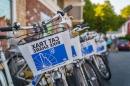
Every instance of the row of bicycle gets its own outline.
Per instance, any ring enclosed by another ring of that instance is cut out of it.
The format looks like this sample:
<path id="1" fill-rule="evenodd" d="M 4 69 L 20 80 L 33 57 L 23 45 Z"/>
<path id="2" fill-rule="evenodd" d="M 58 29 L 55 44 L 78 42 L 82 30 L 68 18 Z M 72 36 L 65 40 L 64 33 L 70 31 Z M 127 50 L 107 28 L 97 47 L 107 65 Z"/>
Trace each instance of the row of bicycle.
<path id="1" fill-rule="evenodd" d="M 4 32 L 8 31 L 31 30 L 31 32 L 21 36 L 25 36 L 19 41 L 15 43 L 17 44 L 10 45 L 10 49 L 4 51 L 1 46 L 0 49 L 0 86 L 103 86 L 102 80 L 110 80 L 111 76 L 111 73 L 108 65 L 107 54 L 107 48 L 106 41 L 99 34 L 94 31 L 88 31 L 78 35 L 74 36 L 73 33 L 85 31 L 88 27 L 86 25 L 82 24 L 76 26 L 76 28 L 72 29 L 65 28 L 66 25 L 68 25 L 68 18 L 65 17 L 65 14 L 71 10 L 72 6 L 68 6 L 62 11 L 58 11 L 56 15 L 51 19 L 49 21 L 45 21 L 39 24 L 31 26 L 23 27 L 18 23 L 14 23 L 14 25 L 13 26 L 3 27 L 0 28 L 0 31 Z M 13 37 L 5 36 L 7 37 L 3 37 L 3 39 L 11 39 L 13 40 L 20 37 Z M 55 32 L 51 33 L 50 34 L 50 30 L 47 29 L 51 27 L 53 27 L 52 28 L 56 26 L 57 24 L 57 27 L 51 30 Z M 57 23 L 52 23 L 55 22 L 60 19 L 61 21 Z M 58 30 L 58 32 L 56 32 L 53 30 Z M 50 35 L 45 35 L 48 34 Z"/>

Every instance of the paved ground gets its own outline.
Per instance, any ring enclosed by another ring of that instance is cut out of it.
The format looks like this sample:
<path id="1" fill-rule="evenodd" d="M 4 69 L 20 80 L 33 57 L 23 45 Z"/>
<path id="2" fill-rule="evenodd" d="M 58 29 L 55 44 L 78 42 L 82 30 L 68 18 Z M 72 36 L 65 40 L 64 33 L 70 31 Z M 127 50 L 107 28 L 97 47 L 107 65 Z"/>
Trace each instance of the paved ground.
<path id="1" fill-rule="evenodd" d="M 112 79 L 108 82 L 107 82 L 105 86 L 130 86 L 130 52 L 112 52 L 114 53 L 110 53 L 109 58 L 109 64 L 111 69 L 112 75 Z"/>

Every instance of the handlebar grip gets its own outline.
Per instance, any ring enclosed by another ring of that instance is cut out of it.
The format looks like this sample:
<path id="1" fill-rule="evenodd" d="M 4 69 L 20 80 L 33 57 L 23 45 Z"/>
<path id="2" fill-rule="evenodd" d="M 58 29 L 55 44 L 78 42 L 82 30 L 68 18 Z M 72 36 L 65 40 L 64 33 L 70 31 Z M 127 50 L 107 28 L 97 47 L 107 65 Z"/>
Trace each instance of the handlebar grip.
<path id="1" fill-rule="evenodd" d="M 0 35 L 0 39 L 7 39 L 9 37 L 2 35 Z"/>
<path id="2" fill-rule="evenodd" d="M 88 27 L 86 24 L 81 24 L 81 28 Z"/>
<path id="3" fill-rule="evenodd" d="M 66 7 L 63 9 L 63 12 L 66 13 L 70 11 L 73 7 L 74 6 L 70 5 Z"/>
<path id="4" fill-rule="evenodd" d="M 78 25 L 76 26 L 78 27 L 82 27 L 80 28 L 87 27 L 87 25 L 85 24 L 80 24 Z"/>
<path id="5" fill-rule="evenodd" d="M 12 27 L 0 27 L 0 31 L 2 32 L 11 31 L 13 30 Z"/>

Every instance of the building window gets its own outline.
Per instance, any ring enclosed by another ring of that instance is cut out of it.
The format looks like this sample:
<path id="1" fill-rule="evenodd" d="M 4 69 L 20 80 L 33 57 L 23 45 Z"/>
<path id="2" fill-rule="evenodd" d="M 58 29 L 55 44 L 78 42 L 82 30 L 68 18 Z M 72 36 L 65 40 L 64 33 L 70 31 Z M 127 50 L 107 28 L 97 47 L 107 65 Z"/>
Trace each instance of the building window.
<path id="1" fill-rule="evenodd" d="M 3 26 L 11 24 L 11 7 L 10 9 L 11 5 L 10 7 L 11 1 L 12 0 L 0 0 L 0 26 Z"/>

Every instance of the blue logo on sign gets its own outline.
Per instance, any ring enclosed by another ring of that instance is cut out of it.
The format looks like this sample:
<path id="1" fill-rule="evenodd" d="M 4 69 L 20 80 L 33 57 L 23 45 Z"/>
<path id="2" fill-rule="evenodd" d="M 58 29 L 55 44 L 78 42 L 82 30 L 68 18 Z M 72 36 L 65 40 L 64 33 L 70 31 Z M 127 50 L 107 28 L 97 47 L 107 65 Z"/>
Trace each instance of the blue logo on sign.
<path id="1" fill-rule="evenodd" d="M 71 49 L 73 58 L 74 57 L 78 56 L 77 55 L 76 51 L 74 46 L 72 44 Z"/>
<path id="2" fill-rule="evenodd" d="M 82 53 L 86 55 L 89 54 L 91 54 L 94 50 L 92 45 L 89 45 L 87 46 L 82 49 Z"/>
<path id="3" fill-rule="evenodd" d="M 65 61 L 69 59 L 68 58 L 64 44 L 57 46 L 44 51 L 42 51 L 38 53 L 32 55 L 33 60 L 35 64 L 37 70 L 40 70 L 45 69 L 52 66 L 56 65 Z"/>
<path id="4" fill-rule="evenodd" d="M 102 51 L 105 49 L 104 46 L 101 46 L 97 48 L 97 52 Z"/>

